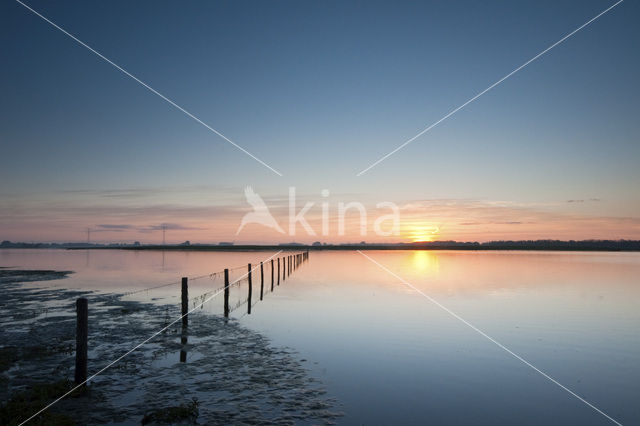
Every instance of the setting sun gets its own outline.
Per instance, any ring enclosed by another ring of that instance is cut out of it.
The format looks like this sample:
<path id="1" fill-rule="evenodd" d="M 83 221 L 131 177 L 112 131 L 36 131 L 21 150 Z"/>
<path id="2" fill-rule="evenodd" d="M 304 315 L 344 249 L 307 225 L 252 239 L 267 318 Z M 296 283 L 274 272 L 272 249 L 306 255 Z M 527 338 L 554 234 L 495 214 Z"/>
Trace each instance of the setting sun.
<path id="1" fill-rule="evenodd" d="M 438 226 L 436 225 L 421 224 L 419 225 L 412 224 L 406 232 L 405 237 L 413 242 L 430 242 L 434 241 L 438 239 L 440 230 Z"/>

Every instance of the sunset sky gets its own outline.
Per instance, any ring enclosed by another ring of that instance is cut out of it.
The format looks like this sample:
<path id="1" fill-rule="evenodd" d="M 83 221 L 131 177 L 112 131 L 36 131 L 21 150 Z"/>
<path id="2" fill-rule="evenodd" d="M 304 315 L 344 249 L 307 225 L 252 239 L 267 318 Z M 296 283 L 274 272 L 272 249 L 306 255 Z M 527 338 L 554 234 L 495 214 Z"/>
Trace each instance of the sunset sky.
<path id="1" fill-rule="evenodd" d="M 357 173 L 610 6 L 616 1 L 376 2 L 55 2 L 29 0 L 25 3 L 284 175 L 277 175 L 13 0 L 0 3 L 0 116 L 0 241 L 84 241 L 89 227 L 94 242 L 161 242 L 163 223 L 167 230 L 167 242 L 244 242 L 248 243 L 449 240 L 640 238 L 640 106 L 640 25 L 640 4 L 627 0 L 360 177 Z M 281 227 L 287 229 L 289 187 L 296 187 L 298 210 L 307 202 L 315 202 L 306 218 L 319 235 L 311 236 L 299 227 L 294 237 L 252 223 L 235 235 L 243 215 L 251 210 L 243 192 L 248 185 L 261 195 Z M 387 200 L 400 206 L 400 235 L 382 237 L 371 232 L 375 218 L 389 212 L 374 205 Z M 356 214 L 348 215 L 346 235 L 337 235 L 337 205 L 357 201 L 368 207 L 368 235 L 360 235 Z M 329 203 L 329 235 L 321 235 L 322 202 Z"/>

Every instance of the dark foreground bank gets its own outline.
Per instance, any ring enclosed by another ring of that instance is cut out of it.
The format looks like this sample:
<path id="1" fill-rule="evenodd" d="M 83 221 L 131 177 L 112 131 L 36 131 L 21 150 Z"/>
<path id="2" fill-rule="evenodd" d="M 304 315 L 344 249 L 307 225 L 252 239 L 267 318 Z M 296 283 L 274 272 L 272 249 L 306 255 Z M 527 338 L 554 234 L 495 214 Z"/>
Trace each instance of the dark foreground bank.
<path id="1" fill-rule="evenodd" d="M 335 411 L 335 402 L 328 398 L 320 383 L 311 378 L 293 350 L 273 347 L 265 337 L 240 326 L 237 322 L 210 315 L 196 314 L 190 316 L 186 346 L 181 344 L 181 331 L 177 323 L 91 381 L 86 391 L 73 393 L 37 417 L 31 424 L 95 424 L 108 422 L 135 424 L 329 424 L 341 415 Z M 18 424 L 73 387 L 75 327 L 75 300 L 79 297 L 89 298 L 89 375 L 100 369 L 180 316 L 177 307 L 121 301 L 119 297 L 48 287 L 46 281 L 63 279 L 69 272 L 45 271 L 23 271 L 0 269 L 0 289 L 4 297 L 0 300 L 0 376 L 1 424 Z M 180 351 L 186 352 L 186 362 L 180 362 Z"/>

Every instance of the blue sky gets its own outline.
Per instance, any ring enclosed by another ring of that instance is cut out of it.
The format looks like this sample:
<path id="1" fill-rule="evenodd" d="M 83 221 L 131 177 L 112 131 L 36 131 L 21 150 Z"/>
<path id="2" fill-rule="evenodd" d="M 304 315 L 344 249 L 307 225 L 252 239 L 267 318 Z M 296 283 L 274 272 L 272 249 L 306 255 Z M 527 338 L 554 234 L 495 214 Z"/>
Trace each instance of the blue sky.
<path id="1" fill-rule="evenodd" d="M 30 2 L 26 3 L 283 173 L 280 178 L 13 1 L 0 4 L 0 94 L 2 156 L 0 160 L 0 233 L 23 239 L 65 238 L 65 232 L 92 225 L 94 218 L 68 220 L 44 214 L 48 206 L 84 207 L 98 203 L 85 195 L 90 191 L 144 189 L 166 193 L 153 200 L 136 199 L 137 206 L 242 205 L 242 188 L 250 184 L 264 196 L 285 197 L 288 186 L 295 185 L 300 193 L 317 196 L 324 187 L 343 197 L 403 203 L 419 200 L 498 201 L 587 216 L 639 218 L 640 153 L 638 111 L 640 63 L 639 4 L 628 0 L 366 174 L 355 178 L 356 173 L 615 2 L 602 1 L 484 2 Z M 118 220 L 118 209 L 130 206 L 131 199 L 101 199 L 99 205 L 109 208 L 103 221 Z M 55 234 L 31 232 L 24 214 L 39 222 L 64 221 Z M 636 222 L 628 226 L 629 237 L 639 234 Z M 590 203 L 565 203 L 575 199 L 598 199 Z"/>

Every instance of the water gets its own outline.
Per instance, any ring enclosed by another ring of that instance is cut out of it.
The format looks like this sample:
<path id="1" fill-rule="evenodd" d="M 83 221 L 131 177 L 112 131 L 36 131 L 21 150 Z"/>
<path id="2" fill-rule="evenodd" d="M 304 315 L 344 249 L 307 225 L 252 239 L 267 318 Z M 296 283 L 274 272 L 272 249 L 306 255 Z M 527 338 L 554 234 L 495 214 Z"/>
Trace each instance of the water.
<path id="1" fill-rule="evenodd" d="M 339 400 L 344 416 L 337 421 L 346 424 L 542 424 L 612 424 L 608 419 L 502 349 L 451 314 L 357 252 L 311 252 L 310 260 L 270 293 L 270 270 L 265 267 L 265 299 L 253 307 L 252 315 L 245 315 L 246 304 L 232 313 L 239 323 L 268 337 L 273 345 L 293 348 L 313 375 L 322 381 L 330 396 Z M 365 253 L 412 285 L 623 424 L 640 424 L 640 335 L 640 254 L 632 253 L 372 251 Z M 0 250 L 0 265 L 22 268 L 45 268 L 76 271 L 69 278 L 39 285 L 103 292 L 126 292 L 249 263 L 256 264 L 274 254 L 259 252 L 175 252 Z M 127 300 L 151 301 L 157 304 L 179 304 L 179 284 L 128 296 Z M 200 279 L 189 284 L 191 297 L 219 287 L 221 279 Z M 221 314 L 222 295 L 203 305 L 203 313 Z M 232 290 L 232 301 L 242 301 L 246 294 L 246 284 Z M 259 274 L 254 273 L 254 302 L 259 294 Z M 240 277 L 243 270 L 236 271 L 232 277 Z"/>

